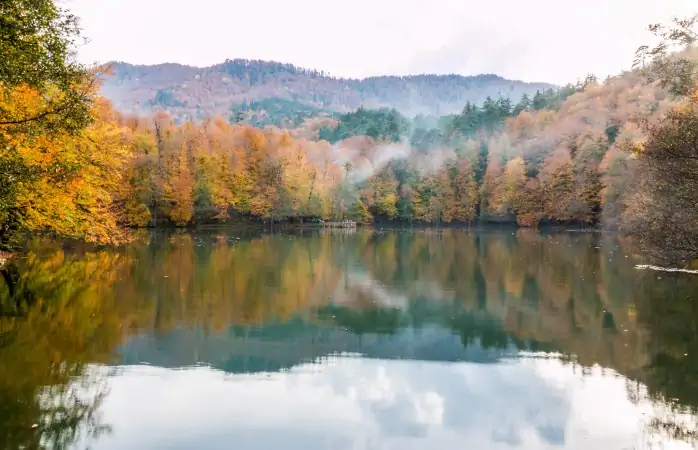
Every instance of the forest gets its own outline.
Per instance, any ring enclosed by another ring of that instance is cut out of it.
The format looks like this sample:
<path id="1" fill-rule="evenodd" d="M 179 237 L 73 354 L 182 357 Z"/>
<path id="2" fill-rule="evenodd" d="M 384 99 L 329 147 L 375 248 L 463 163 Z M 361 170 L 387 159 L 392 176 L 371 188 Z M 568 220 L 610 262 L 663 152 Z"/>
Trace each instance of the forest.
<path id="1" fill-rule="evenodd" d="M 395 109 L 360 109 L 337 117 L 309 118 L 294 131 L 270 126 L 261 129 L 228 117 L 212 117 L 178 124 L 168 113 L 144 116 L 120 113 L 100 93 L 100 80 L 109 76 L 109 67 L 86 67 L 75 62 L 72 44 L 80 32 L 78 19 L 48 0 L 37 3 L 16 0 L 2 12 L 11 35 L 0 56 L 0 247 L 9 248 L 25 232 L 46 232 L 108 244 L 128 239 L 128 227 L 185 226 L 207 223 L 283 222 L 299 218 L 352 219 L 360 223 L 394 223 L 431 225 L 493 223 L 532 227 L 555 224 L 609 227 L 633 232 L 640 229 L 645 243 L 656 242 L 668 223 L 675 228 L 676 244 L 672 259 L 691 260 L 697 250 L 684 245 L 692 232 L 690 215 L 665 214 L 679 202 L 690 203 L 694 190 L 691 184 L 696 114 L 695 19 L 677 20 L 673 28 L 654 27 L 655 33 L 680 42 L 683 52 L 668 54 L 665 46 L 640 49 L 651 62 L 601 82 L 591 75 L 581 83 L 521 96 L 520 101 L 487 97 L 482 105 L 467 102 L 460 113 L 441 117 L 406 118 Z M 660 199 L 661 177 L 671 165 L 674 174 L 688 178 L 681 198 L 668 187 Z M 164 91 L 158 99 L 162 103 L 177 101 Z M 669 162 L 666 154 L 679 155 Z"/>
<path id="2" fill-rule="evenodd" d="M 406 309 L 418 308 L 427 288 L 438 296 L 430 319 L 459 337 L 464 346 L 476 341 L 488 348 L 557 349 L 576 355 L 575 366 L 603 365 L 645 384 L 650 398 L 670 415 L 698 410 L 698 387 L 684 382 L 698 362 L 694 352 L 696 303 L 688 300 L 696 285 L 690 277 L 649 276 L 628 287 L 640 258 L 635 243 L 666 264 L 688 264 L 698 258 L 698 97 L 696 17 L 650 27 L 663 42 L 655 47 L 640 47 L 633 69 L 602 81 L 592 76 L 563 88 L 463 101 L 456 114 L 407 116 L 397 107 L 362 107 L 332 115 L 299 108 L 292 99 L 239 103 L 222 115 L 181 122 L 175 114 L 139 115 L 119 110 L 103 95 L 112 67 L 86 67 L 75 60 L 75 43 L 82 39 L 78 18 L 49 0 L 0 1 L 0 277 L 0 357 L 0 417 L 0 447 L 70 447 L 83 424 L 96 436 L 108 430 L 97 410 L 108 393 L 89 363 L 114 364 L 118 348 L 129 338 L 150 329 L 156 337 L 190 324 L 209 332 L 238 327 L 247 336 L 272 320 L 300 318 L 309 326 L 340 326 L 353 335 L 392 334 L 408 319 L 394 307 L 381 307 L 378 291 L 410 299 Z M 324 233 L 312 239 L 282 234 L 242 239 L 215 230 L 207 243 L 177 229 L 160 234 L 141 230 L 148 227 L 186 227 L 209 223 L 264 225 L 317 217 L 330 220 L 350 218 L 368 226 L 393 224 L 435 227 L 414 233 Z M 534 228 L 555 224 L 620 230 L 621 238 L 593 233 L 569 233 L 554 240 Z M 268 64 L 229 60 L 223 67 L 229 76 L 265 80 Z M 502 224 L 521 227 L 494 240 L 485 233 L 454 233 L 439 227 Z M 162 107 L 179 108 L 183 103 L 177 92 L 163 88 L 148 98 Z M 322 79 L 326 75 L 279 64 L 271 77 L 294 76 Z M 79 399 L 73 383 L 94 387 L 94 399 Z M 660 432 L 683 433 L 669 420 L 653 423 Z M 628 396 L 640 402 L 640 385 L 628 385 Z M 366 92 L 386 80 L 374 79 L 362 85 Z M 474 313 L 488 320 L 474 327 Z M 53 236 L 75 239 L 69 245 Z M 434 77 L 414 79 L 436 84 Z M 613 265 L 609 256 L 628 263 Z"/>
<path id="3" fill-rule="evenodd" d="M 306 120 L 323 116 L 327 117 L 331 117 L 335 114 L 331 111 L 318 108 L 296 101 L 279 98 L 270 98 L 262 100 L 244 101 L 242 103 L 231 105 L 229 119 L 230 123 L 248 124 L 258 128 L 263 128 L 269 125 L 273 125 L 279 128 L 287 128 L 292 129 L 301 126 Z"/>
<path id="4" fill-rule="evenodd" d="M 272 61 L 235 59 L 207 67 L 194 67 L 171 63 L 152 65 L 134 65 L 122 62 L 112 62 L 114 74 L 104 78 L 102 92 L 121 112 L 150 115 L 165 107 L 168 113 L 179 123 L 188 120 L 199 120 L 207 116 L 227 115 L 231 109 L 246 103 L 271 101 L 275 103 L 292 102 L 302 110 L 313 109 L 338 113 L 347 113 L 362 106 L 369 109 L 394 108 L 409 116 L 420 114 L 439 116 L 459 112 L 468 101 L 481 104 L 487 96 L 496 97 L 503 95 L 519 98 L 524 94 L 533 96 L 537 90 L 544 91 L 554 86 L 546 83 L 528 83 L 486 74 L 468 76 L 458 75 L 442 75 L 384 76 L 355 79 L 336 77 L 323 72 Z M 163 93 L 172 100 L 162 105 Z M 263 107 L 255 111 L 262 113 L 264 105 L 248 105 Z"/>

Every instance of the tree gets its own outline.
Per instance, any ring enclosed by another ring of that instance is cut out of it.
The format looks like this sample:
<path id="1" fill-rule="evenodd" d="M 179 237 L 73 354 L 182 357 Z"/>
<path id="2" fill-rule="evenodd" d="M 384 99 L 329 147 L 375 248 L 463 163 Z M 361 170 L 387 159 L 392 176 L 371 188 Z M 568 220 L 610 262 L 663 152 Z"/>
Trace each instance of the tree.
<path id="1" fill-rule="evenodd" d="M 698 215 L 695 208 L 698 202 L 698 92 L 689 99 L 687 104 L 669 113 L 658 123 L 648 128 L 648 140 L 635 148 L 635 154 L 642 164 L 639 177 L 640 185 L 626 214 L 626 227 L 642 244 L 645 250 L 662 262 L 671 264 L 690 261 L 698 257 Z"/>
<path id="2" fill-rule="evenodd" d="M 90 90 L 92 82 L 86 82 L 90 74 L 85 67 L 74 60 L 74 48 L 81 36 L 77 17 L 57 7 L 53 0 L 5 0 L 0 5 L 0 93 L 3 101 L 0 107 L 0 126 L 6 129 L 21 126 L 25 132 L 28 126 L 39 132 L 63 130 L 78 131 L 91 122 L 90 105 L 94 92 Z M 17 88 L 26 88 L 37 91 L 42 100 L 40 107 L 27 109 L 6 101 Z"/>
<path id="3" fill-rule="evenodd" d="M 432 220 L 438 223 L 442 222 L 449 223 L 453 221 L 456 215 L 456 195 L 453 184 L 451 169 L 450 167 L 445 167 L 437 172 L 435 179 L 435 196 L 432 197 L 434 209 L 433 211 Z"/>
<path id="4" fill-rule="evenodd" d="M 113 118 L 114 113 L 107 101 L 101 100 L 94 104 L 90 112 L 94 123 L 78 135 L 72 135 L 67 132 L 37 135 L 25 133 L 4 133 L 1 138 L 5 146 L 0 149 L 0 161 L 6 164 L 8 160 L 16 162 L 14 168 L 20 168 L 30 175 L 13 181 L 9 186 L 3 184 L 0 193 L 0 247 L 9 247 L 20 231 L 51 231 L 64 236 L 98 242 L 118 242 L 124 235 L 117 224 L 117 214 L 115 203 L 123 189 L 123 173 L 130 156 L 130 149 L 123 144 L 120 128 Z M 37 91 L 25 91 L 22 101 L 42 103 Z"/>
<path id="5" fill-rule="evenodd" d="M 357 195 L 354 200 L 348 212 L 349 217 L 357 222 L 362 223 L 369 223 L 372 221 L 372 217 L 368 209 L 362 200 L 361 197 Z"/>
<path id="6" fill-rule="evenodd" d="M 521 112 L 526 111 L 528 111 L 531 107 L 531 101 L 528 95 L 524 94 L 520 100 L 514 108 L 512 113 L 514 116 L 518 116 Z"/>
<path id="7" fill-rule="evenodd" d="M 575 209 L 575 185 L 573 175 L 572 164 L 568 149 L 560 149 L 547 157 L 544 163 L 540 178 L 542 187 L 544 213 L 549 219 L 557 221 L 565 221 L 574 219 L 573 213 Z"/>
<path id="8" fill-rule="evenodd" d="M 537 90 L 534 96 L 532 101 L 532 105 L 531 105 L 534 110 L 540 110 L 545 108 L 547 103 L 544 95 L 539 91 L 541 90 Z"/>
<path id="9" fill-rule="evenodd" d="M 523 194 L 526 183 L 525 164 L 522 157 L 517 157 L 507 162 L 505 166 L 501 183 L 496 187 L 493 196 L 492 210 L 506 214 L 518 214 L 518 210 L 520 205 L 520 196 Z"/>
<path id="10" fill-rule="evenodd" d="M 20 231 L 33 228 L 50 229 L 59 232 L 77 217 L 67 217 L 58 211 L 42 210 L 27 200 L 27 195 L 48 200 L 48 193 L 37 193 L 42 183 L 60 197 L 70 197 L 72 193 L 56 191 L 60 187 L 68 188 L 69 183 L 86 175 L 82 163 L 95 168 L 94 161 L 82 157 L 80 146 L 92 147 L 89 140 L 71 140 L 98 117 L 93 105 L 97 94 L 96 75 L 74 61 L 74 47 L 80 36 L 77 18 L 57 7 L 52 0 L 7 0 L 0 5 L 0 249 L 9 247 L 12 240 Z M 87 225 L 70 226 L 71 235 L 79 235 L 78 229 L 94 235 Z"/>
<path id="11" fill-rule="evenodd" d="M 391 220 L 398 216 L 397 204 L 398 198 L 397 192 L 398 182 L 396 181 L 391 167 L 386 167 L 373 181 L 375 193 L 373 208 L 375 215 L 384 217 Z"/>
<path id="12" fill-rule="evenodd" d="M 195 181 L 188 163 L 185 152 L 180 151 L 170 155 L 168 166 L 169 170 L 164 181 L 164 194 L 163 199 L 166 206 L 166 210 L 171 221 L 179 226 L 183 226 L 187 224 L 193 216 L 194 212 L 194 191 Z"/>
<path id="13" fill-rule="evenodd" d="M 684 104 L 670 111 L 657 123 L 645 123 L 646 142 L 637 142 L 632 148 L 634 155 L 641 161 L 639 185 L 629 207 L 625 212 L 625 227 L 642 245 L 646 251 L 660 261 L 670 264 L 690 261 L 698 258 L 698 216 L 695 212 L 698 196 L 698 66 L 691 57 L 698 41 L 698 34 L 695 29 L 698 24 L 698 15 L 687 19 L 675 19 L 671 27 L 653 23 L 649 29 L 662 40 L 656 47 L 641 46 L 637 51 L 635 65 L 641 66 L 649 81 L 657 80 L 673 94 L 686 97 Z M 645 66 L 647 57 L 652 58 L 649 65 Z"/>
<path id="14" fill-rule="evenodd" d="M 650 81 L 658 80 L 662 87 L 668 88 L 672 94 L 679 96 L 688 96 L 695 89 L 697 73 L 695 60 L 689 52 L 695 49 L 698 38 L 698 14 L 691 17 L 682 19 L 674 18 L 671 26 L 659 24 L 653 24 L 648 27 L 651 32 L 660 39 L 660 43 L 651 48 L 645 44 L 636 50 L 633 67 L 641 69 Z"/>
<path id="15" fill-rule="evenodd" d="M 66 449 L 75 446 L 82 437 L 90 441 L 111 430 L 101 414 L 101 405 L 108 393 L 103 376 L 89 369 L 90 363 L 109 364 L 114 361 L 113 353 L 124 337 L 124 317 L 119 314 L 120 301 L 113 288 L 115 283 L 131 265 L 131 259 L 113 252 L 82 251 L 71 254 L 40 241 L 42 252 L 29 251 L 24 258 L 16 258 L 1 273 L 9 283 L 0 283 L 0 327 L 4 344 L 0 348 L 0 358 L 4 361 L 0 374 L 0 442 L 1 448 Z M 76 385 L 83 386 L 86 390 L 75 389 Z"/>
<path id="16" fill-rule="evenodd" d="M 475 220 L 476 216 L 478 200 L 478 186 L 475 180 L 472 165 L 467 161 L 461 160 L 455 169 L 455 175 L 453 180 L 455 200 L 456 204 L 453 216 L 454 219 L 461 222 L 470 222 Z"/>

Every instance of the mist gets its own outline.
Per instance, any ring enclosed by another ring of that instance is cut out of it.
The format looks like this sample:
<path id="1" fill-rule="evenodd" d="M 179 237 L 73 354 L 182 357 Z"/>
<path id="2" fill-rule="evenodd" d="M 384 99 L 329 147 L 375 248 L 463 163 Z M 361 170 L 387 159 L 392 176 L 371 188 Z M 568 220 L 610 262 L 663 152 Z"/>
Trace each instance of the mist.
<path id="1" fill-rule="evenodd" d="M 592 223 L 611 228 L 618 226 L 633 190 L 627 180 L 632 179 L 635 164 L 629 146 L 642 137 L 641 127 L 645 120 L 655 120 L 675 104 L 661 88 L 648 84 L 638 73 L 629 72 L 601 81 L 591 75 L 576 84 L 545 93 L 545 100 L 536 99 L 537 105 L 517 105 L 514 99 L 498 117 L 497 108 L 507 102 L 504 98 L 493 99 L 489 106 L 480 104 L 475 109 L 433 120 L 414 118 L 402 132 L 397 142 L 357 135 L 333 143 L 329 152 L 334 163 L 344 169 L 342 198 L 348 203 L 365 189 L 385 191 L 384 182 L 396 183 L 398 199 L 425 185 L 428 198 L 436 199 L 436 209 L 447 208 L 449 196 L 460 195 L 463 203 L 465 189 L 473 189 L 458 183 L 476 183 L 477 201 L 480 214 L 477 220 L 518 221 L 523 214 L 536 225 L 541 220 Z M 346 124 L 344 130 L 392 130 L 391 125 L 376 112 L 377 122 L 367 125 L 362 122 Z M 586 196 L 590 189 L 600 206 L 598 212 Z M 418 176 L 418 181 L 406 181 L 405 171 Z M 357 119 L 348 114 L 344 120 L 365 120 L 367 112 Z M 515 210 L 523 201 L 527 205 L 528 211 Z M 517 185 L 512 191 L 508 186 L 512 183 Z M 443 189 L 454 189 L 452 195 Z M 409 188 L 405 191 L 402 186 L 407 183 Z M 554 197 L 545 192 L 556 192 Z"/>

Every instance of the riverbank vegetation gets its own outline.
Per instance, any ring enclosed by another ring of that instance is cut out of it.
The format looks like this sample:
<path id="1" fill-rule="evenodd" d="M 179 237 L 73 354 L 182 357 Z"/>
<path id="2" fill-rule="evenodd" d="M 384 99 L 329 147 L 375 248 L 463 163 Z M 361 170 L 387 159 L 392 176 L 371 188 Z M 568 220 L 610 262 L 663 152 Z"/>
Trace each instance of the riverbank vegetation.
<path id="1" fill-rule="evenodd" d="M 439 118 L 405 118 L 395 110 L 361 110 L 325 121 L 311 130 L 295 132 L 269 127 L 261 129 L 220 117 L 177 125 L 165 112 L 148 118 L 120 114 L 99 93 L 99 80 L 108 74 L 106 68 L 88 68 L 75 62 L 74 49 L 81 36 L 77 18 L 48 1 L 15 0 L 2 6 L 3 34 L 0 81 L 0 247 L 9 248 L 22 232 L 42 231 L 109 244 L 126 238 L 123 228 L 166 225 L 183 226 L 210 222 L 281 221 L 296 218 L 352 219 L 362 223 L 393 221 L 430 224 L 492 222 L 534 227 L 548 223 L 600 225 L 640 233 L 644 243 L 655 244 L 672 227 L 683 226 L 684 233 L 675 233 L 678 248 L 690 239 L 692 184 L 695 141 L 690 134 L 696 115 L 694 58 L 667 53 L 667 45 L 645 51 L 645 66 L 602 81 L 590 75 L 582 82 L 515 101 L 505 98 L 489 99 L 482 105 L 467 103 L 461 113 Z M 694 21 L 677 21 L 674 35 L 660 27 L 653 28 L 666 42 L 678 42 L 686 55 L 695 49 Z M 674 251 L 672 259 L 685 260 L 695 258 L 695 249 Z M 684 180 L 681 198 L 671 187 L 671 179 Z M 666 165 L 666 153 L 685 155 Z"/>

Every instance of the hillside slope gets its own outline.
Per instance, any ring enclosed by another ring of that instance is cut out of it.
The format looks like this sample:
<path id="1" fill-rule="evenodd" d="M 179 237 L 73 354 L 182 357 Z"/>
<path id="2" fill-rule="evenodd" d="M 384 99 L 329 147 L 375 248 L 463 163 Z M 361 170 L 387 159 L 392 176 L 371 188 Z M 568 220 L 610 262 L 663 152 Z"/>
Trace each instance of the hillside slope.
<path id="1" fill-rule="evenodd" d="M 466 102 L 482 103 L 488 95 L 494 98 L 505 96 L 515 101 L 525 94 L 533 95 L 536 91 L 551 88 L 551 84 L 516 81 L 489 74 L 473 76 L 448 75 L 382 76 L 358 80 L 332 77 L 322 72 L 298 68 L 292 65 L 274 62 L 241 60 L 237 59 L 201 69 L 177 64 L 133 65 L 121 62 L 113 64 L 114 75 L 106 77 L 101 91 L 120 111 L 138 113 L 164 108 L 177 119 L 198 119 L 208 115 L 230 115 L 231 108 L 236 109 L 244 103 L 269 99 L 284 99 L 305 108 L 309 107 L 322 111 L 346 112 L 362 106 L 367 108 L 394 107 L 407 116 L 421 114 L 438 116 L 460 111 Z"/>

